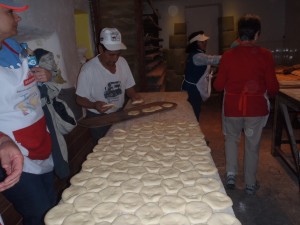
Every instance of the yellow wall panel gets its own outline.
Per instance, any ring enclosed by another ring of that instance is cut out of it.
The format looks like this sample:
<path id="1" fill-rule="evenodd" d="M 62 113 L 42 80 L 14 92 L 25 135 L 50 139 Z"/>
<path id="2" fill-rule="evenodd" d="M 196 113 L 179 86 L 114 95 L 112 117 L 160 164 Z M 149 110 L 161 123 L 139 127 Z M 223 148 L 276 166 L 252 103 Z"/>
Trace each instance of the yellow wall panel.
<path id="1" fill-rule="evenodd" d="M 76 10 L 75 13 L 74 18 L 75 16 L 75 23 L 76 33 L 77 47 L 80 48 L 86 48 L 87 50 L 86 54 L 85 55 L 87 59 L 89 59 L 93 57 L 94 55 L 92 48 L 92 40 L 90 32 L 89 17 L 88 13 L 82 11 Z"/>

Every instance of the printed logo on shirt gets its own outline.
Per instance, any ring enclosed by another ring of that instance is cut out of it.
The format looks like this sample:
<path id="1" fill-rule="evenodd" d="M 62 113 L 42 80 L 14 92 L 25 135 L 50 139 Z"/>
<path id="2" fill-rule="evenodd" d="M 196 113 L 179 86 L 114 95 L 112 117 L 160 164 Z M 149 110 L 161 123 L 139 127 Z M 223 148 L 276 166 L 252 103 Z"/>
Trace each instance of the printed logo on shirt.
<path id="1" fill-rule="evenodd" d="M 21 111 L 25 116 L 31 113 L 32 112 L 36 111 L 37 107 L 40 103 L 40 97 L 38 88 L 37 88 L 35 83 L 34 77 L 32 82 L 32 75 L 26 79 L 27 81 L 27 85 L 25 86 L 20 87 L 17 91 L 18 99 L 20 99 L 16 105 L 15 104 L 14 109 Z"/>
<path id="2" fill-rule="evenodd" d="M 121 82 L 119 81 L 114 81 L 116 82 L 112 82 L 108 83 L 108 84 L 105 88 L 104 96 L 107 100 L 108 98 L 108 102 L 112 102 L 117 99 L 118 96 L 122 94 L 121 86 Z"/>
<path id="3" fill-rule="evenodd" d="M 35 81 L 35 78 L 31 72 L 29 72 L 28 77 L 28 78 L 24 80 L 24 86 L 26 86 L 30 84 Z"/>

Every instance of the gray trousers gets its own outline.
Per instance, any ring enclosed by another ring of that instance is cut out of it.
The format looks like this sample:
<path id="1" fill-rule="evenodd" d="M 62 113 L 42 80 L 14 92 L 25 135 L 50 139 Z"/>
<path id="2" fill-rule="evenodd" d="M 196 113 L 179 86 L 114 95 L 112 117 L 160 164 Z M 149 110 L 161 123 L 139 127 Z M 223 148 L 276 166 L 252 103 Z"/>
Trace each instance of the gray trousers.
<path id="1" fill-rule="evenodd" d="M 261 136 L 263 128 L 266 124 L 268 116 L 256 117 L 227 117 L 223 116 L 223 132 L 225 136 L 225 146 L 226 164 L 226 168 L 227 174 L 238 174 L 238 152 L 240 139 L 242 131 L 244 131 L 245 139 L 245 144 L 244 148 L 245 152 L 244 157 L 244 176 L 246 184 L 251 185 L 256 183 L 256 176 L 259 158 L 259 151 Z"/>

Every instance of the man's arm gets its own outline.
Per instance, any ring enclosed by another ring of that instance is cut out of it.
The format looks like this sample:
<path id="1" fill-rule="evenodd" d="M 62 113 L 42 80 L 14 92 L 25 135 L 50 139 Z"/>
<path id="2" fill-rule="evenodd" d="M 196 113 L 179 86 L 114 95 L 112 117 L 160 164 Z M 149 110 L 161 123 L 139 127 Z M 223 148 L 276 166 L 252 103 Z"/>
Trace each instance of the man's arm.
<path id="1" fill-rule="evenodd" d="M 108 103 L 100 101 L 92 102 L 89 100 L 87 98 L 76 95 L 76 103 L 81 106 L 85 108 L 94 109 L 96 109 L 98 112 L 103 113 L 112 107 L 114 106 L 105 107 L 107 106 L 104 106 Z"/>
<path id="2" fill-rule="evenodd" d="M 126 89 L 126 95 L 133 101 L 142 100 L 141 96 L 135 91 L 134 87 L 133 87 Z"/>
<path id="3" fill-rule="evenodd" d="M 3 180 L 5 181 L 0 182 L 0 191 L 3 191 L 11 187 L 16 184 L 19 180 L 22 172 L 23 166 L 24 158 L 21 152 L 16 144 L 6 135 L 1 132 L 0 133 L 0 159 L 2 168 L 5 170 L 7 177 Z"/>

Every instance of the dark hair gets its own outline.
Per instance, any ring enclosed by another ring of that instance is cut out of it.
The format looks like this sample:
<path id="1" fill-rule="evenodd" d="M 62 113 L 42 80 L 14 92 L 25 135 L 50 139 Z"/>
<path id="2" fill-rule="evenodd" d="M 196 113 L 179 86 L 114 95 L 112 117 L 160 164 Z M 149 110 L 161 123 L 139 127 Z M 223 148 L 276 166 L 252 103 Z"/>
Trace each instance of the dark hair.
<path id="1" fill-rule="evenodd" d="M 49 53 L 50 52 L 46 50 L 41 48 L 37 48 L 39 49 L 35 49 L 34 52 L 34 53 L 36 57 L 38 62 L 40 61 L 41 57 Z"/>
<path id="2" fill-rule="evenodd" d="M 239 37 L 241 41 L 249 41 L 254 40 L 255 36 L 256 33 L 260 34 L 261 30 L 261 26 L 260 17 L 256 15 L 252 14 L 246 14 L 246 15 L 240 18 L 238 22 L 238 31 Z"/>
<path id="3" fill-rule="evenodd" d="M 195 41 L 193 42 L 188 44 L 186 48 L 186 53 L 189 53 L 195 51 L 199 48 L 198 45 L 197 41 Z M 203 35 L 204 33 L 205 32 L 201 30 L 201 31 L 194 32 L 190 34 L 188 38 L 188 42 L 190 42 L 190 40 L 200 34 Z"/>
<path id="4" fill-rule="evenodd" d="M 100 54 L 100 49 L 98 48 L 101 47 L 102 48 L 103 52 L 107 51 L 107 48 L 101 43 L 99 43 L 99 47 L 97 48 L 97 53 Z"/>

